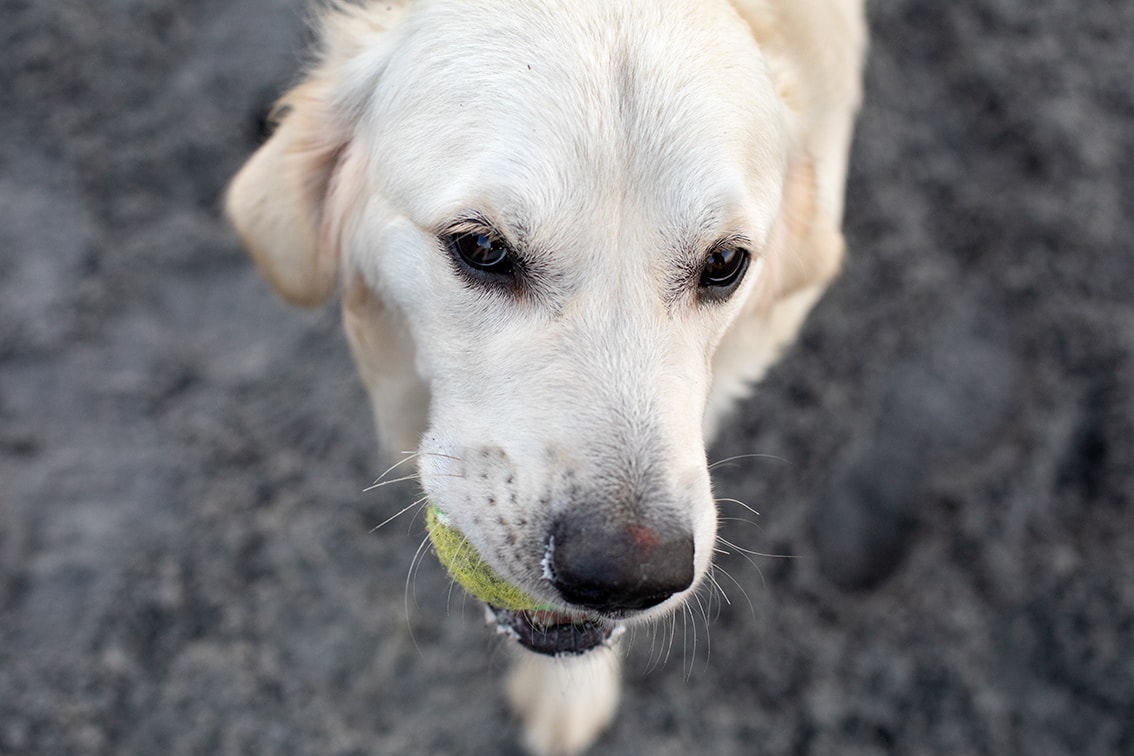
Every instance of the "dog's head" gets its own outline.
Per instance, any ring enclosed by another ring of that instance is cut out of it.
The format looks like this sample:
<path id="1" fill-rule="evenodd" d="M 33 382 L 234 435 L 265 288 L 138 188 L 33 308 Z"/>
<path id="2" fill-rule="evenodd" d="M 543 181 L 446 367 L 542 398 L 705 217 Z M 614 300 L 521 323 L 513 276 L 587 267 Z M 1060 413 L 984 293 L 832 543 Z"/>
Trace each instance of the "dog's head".
<path id="1" fill-rule="evenodd" d="M 716 348 L 731 330 L 764 319 L 786 295 L 831 277 L 841 255 L 837 232 L 820 233 L 808 157 L 799 150 L 787 103 L 749 26 L 728 5 L 573 0 L 547 3 L 426 2 L 411 6 L 344 7 L 326 19 L 323 57 L 305 81 L 284 98 L 278 128 L 232 183 L 228 214 L 267 277 L 284 298 L 301 305 L 321 302 L 341 280 L 348 334 L 386 439 L 419 434 L 419 466 L 426 493 L 499 573 L 528 592 L 590 623 L 650 617 L 674 608 L 697 587 L 708 570 L 717 528 L 702 432 Z M 574 622 L 573 628 L 543 638 L 546 651 L 591 643 Z"/>

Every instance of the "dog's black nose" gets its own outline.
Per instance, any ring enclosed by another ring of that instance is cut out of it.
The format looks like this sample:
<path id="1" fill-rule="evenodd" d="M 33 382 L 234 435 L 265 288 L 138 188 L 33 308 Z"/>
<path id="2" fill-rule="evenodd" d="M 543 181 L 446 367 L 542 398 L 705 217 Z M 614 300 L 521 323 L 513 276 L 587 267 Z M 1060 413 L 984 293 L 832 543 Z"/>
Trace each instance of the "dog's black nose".
<path id="1" fill-rule="evenodd" d="M 646 609 L 659 604 L 674 594 L 689 587 L 694 580 L 694 544 L 692 536 L 686 528 L 662 529 L 644 524 L 611 523 L 596 517 L 576 514 L 556 521 L 551 532 L 549 560 L 552 582 L 564 599 L 575 605 L 603 612 Z"/>

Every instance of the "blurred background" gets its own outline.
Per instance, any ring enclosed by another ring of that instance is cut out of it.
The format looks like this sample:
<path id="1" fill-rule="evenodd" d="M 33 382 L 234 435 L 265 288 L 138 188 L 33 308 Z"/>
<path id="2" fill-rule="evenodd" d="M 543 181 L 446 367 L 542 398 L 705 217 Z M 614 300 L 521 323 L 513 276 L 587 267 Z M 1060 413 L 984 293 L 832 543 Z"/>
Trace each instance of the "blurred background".
<path id="1" fill-rule="evenodd" d="M 873 39 L 847 194 L 848 264 L 796 344 L 710 451 L 711 460 L 755 454 L 714 468 L 728 546 L 710 623 L 692 617 L 630 639 L 624 707 L 595 754 L 1114 754 L 1134 752 L 1134 170 L 1134 4 L 1120 0 L 891 0 L 869 4 Z M 0 0 L 0 571 L 0 754 L 517 754 L 499 684 L 508 656 L 429 555 L 414 567 L 424 525 L 407 517 L 370 531 L 418 496 L 412 482 L 363 493 L 379 472 L 368 408 L 351 367 L 335 306 L 303 313 L 280 304 L 252 268 L 218 214 L 223 185 L 265 135 L 264 112 L 298 72 L 308 37 L 301 0 L 54 0 Z"/>

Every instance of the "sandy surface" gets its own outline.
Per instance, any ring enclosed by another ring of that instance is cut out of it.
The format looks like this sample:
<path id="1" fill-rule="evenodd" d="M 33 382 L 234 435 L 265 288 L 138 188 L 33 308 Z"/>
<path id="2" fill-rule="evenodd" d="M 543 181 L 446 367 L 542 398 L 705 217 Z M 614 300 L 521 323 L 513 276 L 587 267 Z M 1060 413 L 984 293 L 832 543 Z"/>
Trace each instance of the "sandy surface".
<path id="1" fill-rule="evenodd" d="M 710 454 L 771 454 L 718 469 L 717 490 L 759 509 L 758 526 L 729 520 L 723 535 L 745 549 L 796 558 L 725 556 L 727 596 L 711 626 L 678 622 L 667 663 L 655 664 L 664 640 L 639 633 L 630 649 L 624 709 L 596 754 L 1113 754 L 1134 752 L 1134 199 L 1134 4 L 1121 0 L 889 0 L 872 4 L 874 42 L 847 203 L 848 266 L 794 348 Z M 411 569 L 424 529 L 419 519 L 368 532 L 415 495 L 411 485 L 361 492 L 379 472 L 364 398 L 353 374 L 334 308 L 294 312 L 273 299 L 218 217 L 219 192 L 262 135 L 261 113 L 294 75 L 305 35 L 299 1 L 3 0 L 0 4 L 0 673 L 0 754 L 514 754 L 513 729 L 497 685 L 508 657 L 430 559 Z"/>

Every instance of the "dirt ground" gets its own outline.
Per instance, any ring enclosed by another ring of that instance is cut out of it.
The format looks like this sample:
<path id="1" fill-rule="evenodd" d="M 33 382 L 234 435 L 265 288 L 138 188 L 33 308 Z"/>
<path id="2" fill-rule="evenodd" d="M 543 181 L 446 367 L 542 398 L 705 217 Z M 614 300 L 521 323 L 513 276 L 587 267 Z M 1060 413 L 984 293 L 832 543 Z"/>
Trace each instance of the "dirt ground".
<path id="1" fill-rule="evenodd" d="M 711 451 L 711 458 L 766 454 L 717 469 L 716 490 L 759 509 L 759 519 L 726 502 L 723 537 L 745 549 L 793 558 L 722 556 L 725 593 L 711 625 L 678 621 L 670 637 L 639 632 L 629 650 L 624 708 L 595 754 L 1134 754 L 1134 91 L 1134 4 L 1123 0 L 890 0 L 871 4 L 873 45 L 847 200 L 848 265 L 796 345 Z M 379 472 L 368 411 L 350 364 L 335 306 L 308 313 L 285 308 L 260 280 L 217 214 L 223 184 L 263 136 L 263 111 L 296 73 L 306 36 L 301 0 L 0 0 L 0 680 L 0 754 L 515 754 L 514 727 L 498 690 L 508 654 L 483 626 L 479 606 L 459 598 L 431 557 L 412 567 L 424 530 L 419 519 L 369 531 L 416 496 L 412 484 L 362 492 Z"/>

